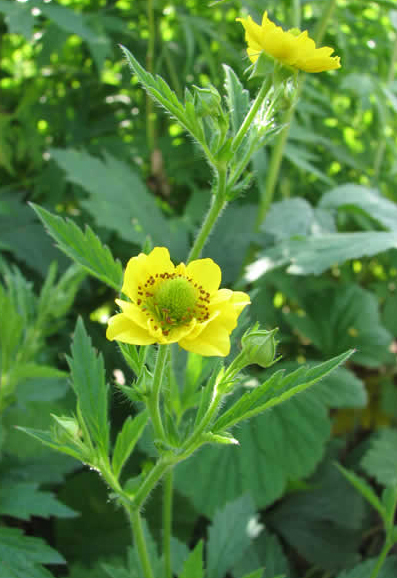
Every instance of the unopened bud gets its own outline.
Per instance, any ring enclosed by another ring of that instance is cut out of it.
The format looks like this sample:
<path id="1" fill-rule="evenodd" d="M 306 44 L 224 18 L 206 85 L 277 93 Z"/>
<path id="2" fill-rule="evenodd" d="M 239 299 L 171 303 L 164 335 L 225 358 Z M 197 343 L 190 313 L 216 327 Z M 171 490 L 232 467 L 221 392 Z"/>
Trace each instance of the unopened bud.
<path id="1" fill-rule="evenodd" d="M 245 333 L 242 339 L 243 352 L 248 363 L 246 364 L 256 364 L 264 368 L 270 367 L 275 361 L 276 349 L 278 342 L 275 338 L 275 335 L 278 330 L 277 328 L 270 331 L 254 327 L 254 328 Z"/>

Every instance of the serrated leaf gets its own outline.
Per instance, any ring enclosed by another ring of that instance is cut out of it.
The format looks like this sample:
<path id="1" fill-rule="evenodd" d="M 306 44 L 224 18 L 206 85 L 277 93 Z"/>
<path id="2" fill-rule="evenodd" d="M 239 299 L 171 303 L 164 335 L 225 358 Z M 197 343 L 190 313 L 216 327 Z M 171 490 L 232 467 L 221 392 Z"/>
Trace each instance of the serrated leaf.
<path id="1" fill-rule="evenodd" d="M 56 216 L 41 207 L 32 204 L 32 206 L 45 226 L 48 232 L 57 242 L 59 249 L 80 265 L 91 275 L 96 277 L 116 290 L 120 291 L 122 284 L 122 268 L 121 264 L 118 260 L 114 260 L 108 247 L 103 245 L 99 239 L 87 225 L 85 231 L 81 231 L 73 221 Z"/>
<path id="2" fill-rule="evenodd" d="M 203 559 L 203 542 L 200 540 L 184 563 L 182 571 L 179 578 L 204 578 Z"/>
<path id="3" fill-rule="evenodd" d="M 52 433 L 47 431 L 17 426 L 17 429 L 25 433 L 39 441 L 44 445 L 59 452 L 64 453 L 80 461 L 85 462 L 87 457 L 77 445 L 70 442 L 68 443 L 61 443 L 57 441 Z"/>
<path id="4" fill-rule="evenodd" d="M 91 437 L 103 452 L 107 453 L 109 444 L 108 403 L 108 389 L 105 380 L 105 368 L 102 354 L 97 355 L 92 346 L 92 342 L 85 329 L 83 321 L 79 318 L 76 325 L 71 351 L 72 357 L 68 358 L 72 379 L 72 385 L 78 399 L 78 404 L 85 423 L 86 423 Z"/>
<path id="5" fill-rule="evenodd" d="M 377 558 L 373 559 L 369 559 L 362 563 L 352 569 L 346 570 L 338 574 L 337 578 L 366 578 L 370 577 L 374 569 L 378 562 Z M 389 556 L 385 561 L 378 574 L 377 573 L 377 578 L 395 578 L 397 575 L 397 556 Z"/>
<path id="6" fill-rule="evenodd" d="M 53 245 L 33 213 L 27 205 L 19 201 L 17 197 L 13 198 L 8 196 L 3 195 L 2 199 L 7 207 L 6 214 L 0 215 L 0 244 L 4 244 L 16 257 L 28 265 L 28 267 L 39 272 L 42 277 L 46 275 L 51 262 L 57 260 L 60 266 L 64 268 L 64 258 Z"/>
<path id="7" fill-rule="evenodd" d="M 0 514 L 11 516 L 25 520 L 29 520 L 33 516 L 38 516 L 48 518 L 51 516 L 64 517 L 73 517 L 77 515 L 74 511 L 57 500 L 52 492 L 44 492 L 38 489 L 38 484 L 25 482 L 27 483 L 19 482 L 21 483 L 2 484 L 0 488 Z"/>
<path id="8" fill-rule="evenodd" d="M 224 83 L 228 108 L 231 115 L 232 125 L 234 133 L 237 133 L 248 111 L 250 102 L 249 93 L 243 86 L 233 69 L 227 65 L 223 64 L 225 75 L 225 83 Z"/>
<path id="9" fill-rule="evenodd" d="M 249 548 L 243 557 L 233 568 L 232 573 L 234 578 L 249 578 L 249 576 L 261 576 L 263 573 L 262 567 L 265 571 L 264 578 L 271 578 L 280 577 L 289 578 L 290 576 L 288 560 L 285 555 L 279 539 L 275 535 L 270 533 L 267 529 L 262 529 L 260 535 L 253 539 Z"/>
<path id="10" fill-rule="evenodd" d="M 33 32 L 34 21 L 34 17 L 31 10 L 31 6 L 17 2 L 13 3 L 5 0 L 0 0 L 0 12 L 5 13 L 5 22 L 9 28 L 9 32 L 13 34 L 20 34 L 24 36 L 29 42 Z"/>
<path id="11" fill-rule="evenodd" d="M 316 392 L 327 406 L 331 408 L 362 408 L 366 406 L 368 401 L 368 397 L 365 385 L 354 373 L 345 367 L 338 367 L 333 372 L 322 379 L 316 386 Z"/>
<path id="12" fill-rule="evenodd" d="M 381 502 L 376 494 L 369 484 L 362 478 L 353 472 L 346 469 L 342 466 L 340 464 L 336 464 L 339 470 L 345 477 L 356 489 L 377 511 L 381 515 L 383 519 L 385 519 L 387 512 L 384 506 Z"/>
<path id="13" fill-rule="evenodd" d="M 53 379 L 45 378 L 47 379 L 40 378 L 42 379 L 28 379 L 18 384 L 17 395 L 18 399 L 18 403 L 22 404 L 37 401 L 44 401 L 44 402 L 56 400 L 62 398 L 66 393 L 69 387 L 66 379 Z"/>
<path id="14" fill-rule="evenodd" d="M 125 558 L 128 547 L 131 543 L 131 530 L 123 513 L 109 497 L 109 490 L 96 472 L 86 469 L 78 472 L 67 481 L 59 491 L 59 498 L 70 507 L 81 514 L 78 518 L 68 519 L 56 519 L 55 534 L 57 543 L 62 544 L 62 551 L 68 560 L 77 560 L 88 566 L 92 566 L 98 562 L 99 552 L 101 559 L 112 565 L 112 558 L 119 558 L 123 562 L 113 565 L 125 567 Z"/>
<path id="15" fill-rule="evenodd" d="M 207 578 L 223 578 L 227 572 L 234 564 L 237 560 L 243 556 L 245 551 L 250 546 L 250 539 L 247 530 L 249 519 L 253 517 L 255 513 L 255 508 L 251 499 L 247 496 L 243 496 L 233 502 L 226 505 L 222 510 L 218 510 L 213 519 L 213 522 L 208 532 L 207 553 Z"/>
<path id="16" fill-rule="evenodd" d="M 107 153 L 102 160 L 83 151 L 57 149 L 53 149 L 51 153 L 54 159 L 65 172 L 68 180 L 84 188 L 90 195 L 90 199 L 82 201 L 82 204 L 94 218 L 98 225 L 114 231 L 124 240 L 141 246 L 145 243 L 146 237 L 150 235 L 153 245 L 169 244 L 171 235 L 169 224 L 157 204 L 155 198 L 149 191 L 137 173 L 132 170 L 125 162 L 115 158 Z"/>
<path id="17" fill-rule="evenodd" d="M 53 578 L 52 574 L 41 565 L 44 564 L 62 564 L 66 562 L 61 555 L 51 548 L 40 539 L 28 536 L 24 536 L 21 530 L 14 528 L 9 528 L 4 526 L 0 526 L 0 578 L 42 578 Z"/>
<path id="18" fill-rule="evenodd" d="M 368 475 L 375 478 L 381 485 L 388 486 L 397 486 L 397 430 L 387 429 L 383 429 L 372 437 L 371 447 L 362 460 L 361 465 Z"/>
<path id="19" fill-rule="evenodd" d="M 379 302 L 375 295 L 355 284 L 332 287 L 325 287 L 320 294 L 314 291 L 308 290 L 300 301 L 300 307 L 305 311 L 305 315 L 299 315 L 293 311 L 283 313 L 283 318 L 296 331 L 303 335 L 325 356 L 334 355 L 346 349 L 353 347 L 357 349 L 354 359 L 355 363 L 370 367 L 377 367 L 386 362 L 390 359 L 389 346 L 392 340 L 392 335 L 381 325 L 379 310 Z"/>
<path id="20" fill-rule="evenodd" d="M 124 423 L 122 428 L 117 437 L 112 459 L 112 466 L 115 476 L 118 478 L 126 461 L 130 456 L 146 425 L 148 420 L 148 413 L 145 411 L 133 418 L 128 417 Z"/>
<path id="21" fill-rule="evenodd" d="M 120 46 L 132 71 L 138 78 L 140 82 L 148 93 L 171 114 L 191 133 L 191 124 L 186 117 L 183 105 L 178 100 L 175 94 L 161 77 L 155 77 L 144 69 L 126 47 Z"/>
<path id="22" fill-rule="evenodd" d="M 276 407 L 262 415 L 242 424 L 236 432 L 241 447 L 231 446 L 222 447 L 212 446 L 205 446 L 189 460 L 178 464 L 175 473 L 175 483 L 179 491 L 190 498 L 198 512 L 211 517 L 216 509 L 227 502 L 232 501 L 245 492 L 250 493 L 258 509 L 269 505 L 282 495 L 289 480 L 298 480 L 311 474 L 323 455 L 325 443 L 329 438 L 331 426 L 327 411 L 323 403 L 317 399 L 313 388 Z M 199 470 L 201 473 L 200 478 L 196 477 Z"/>
<path id="23" fill-rule="evenodd" d="M 276 406 L 286 401 L 299 393 L 303 392 L 329 374 L 348 359 L 354 351 L 351 350 L 327 361 L 312 367 L 302 367 L 284 377 L 278 372 L 274 374 L 270 379 L 260 386 L 252 391 L 245 394 L 226 412 L 216 421 L 213 427 L 213 431 L 217 431 L 228 428 L 239 422 L 250 418 L 268 409 Z M 286 389 L 279 395 L 272 394 L 270 397 L 268 392 L 275 388 L 278 389 Z"/>
<path id="24" fill-rule="evenodd" d="M 294 275 L 319 275 L 333 266 L 342 264 L 347 261 L 375 255 L 397 247 L 397 233 L 375 232 L 368 232 L 346 233 L 329 234 L 301 239 L 290 239 L 265 252 L 253 263 L 248 267 L 246 277 L 250 281 L 254 281 L 270 270 L 287 265 L 287 272 Z"/>
<path id="25" fill-rule="evenodd" d="M 351 565 L 357 562 L 359 558 L 359 549 L 362 539 L 362 532 L 366 530 L 366 519 L 367 509 L 365 500 L 349 483 L 328 459 L 323 463 L 309 482 L 310 489 L 292 492 L 273 508 L 265 518 L 266 523 L 275 530 L 297 551 L 309 562 L 323 569 L 334 571 Z"/>
<path id="26" fill-rule="evenodd" d="M 393 202 L 380 194 L 378 190 L 350 183 L 349 184 L 341 185 L 333 189 L 322 196 L 319 205 L 320 208 L 331 209 L 335 208 L 348 210 L 353 208 L 359 209 L 391 231 L 397 232 L 397 205 Z"/>

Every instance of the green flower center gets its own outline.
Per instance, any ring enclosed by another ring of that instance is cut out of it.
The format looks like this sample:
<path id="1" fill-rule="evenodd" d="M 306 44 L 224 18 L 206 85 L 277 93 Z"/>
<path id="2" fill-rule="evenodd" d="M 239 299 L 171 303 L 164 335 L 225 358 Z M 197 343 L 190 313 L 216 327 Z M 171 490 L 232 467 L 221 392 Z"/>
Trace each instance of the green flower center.
<path id="1" fill-rule="evenodd" d="M 182 325 L 188 325 L 195 317 L 199 324 L 209 319 L 210 293 L 205 290 L 190 277 L 178 276 L 174 273 L 157 273 L 149 276 L 144 284 L 138 286 L 137 304 L 146 315 L 156 331 L 160 328 L 164 336 L 169 334 L 172 329 Z"/>
<path id="2" fill-rule="evenodd" d="M 158 286 L 154 294 L 153 298 L 155 305 L 157 315 L 168 324 L 172 325 L 184 322 L 189 322 L 192 318 L 197 299 L 197 293 L 189 280 L 183 277 L 177 277 L 166 280 Z"/>

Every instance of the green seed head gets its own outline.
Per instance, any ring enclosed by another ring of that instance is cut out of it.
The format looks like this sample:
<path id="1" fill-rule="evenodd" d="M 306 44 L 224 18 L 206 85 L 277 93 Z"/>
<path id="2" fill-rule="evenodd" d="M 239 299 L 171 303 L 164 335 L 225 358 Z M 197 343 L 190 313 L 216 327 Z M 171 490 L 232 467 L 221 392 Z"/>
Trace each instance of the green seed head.
<path id="1" fill-rule="evenodd" d="M 192 316 L 193 310 L 196 303 L 196 292 L 194 288 L 186 278 L 180 277 L 164 281 L 155 292 L 154 299 L 159 315 L 169 323 L 171 319 L 173 323 L 179 323 L 182 321 L 189 320 Z"/>

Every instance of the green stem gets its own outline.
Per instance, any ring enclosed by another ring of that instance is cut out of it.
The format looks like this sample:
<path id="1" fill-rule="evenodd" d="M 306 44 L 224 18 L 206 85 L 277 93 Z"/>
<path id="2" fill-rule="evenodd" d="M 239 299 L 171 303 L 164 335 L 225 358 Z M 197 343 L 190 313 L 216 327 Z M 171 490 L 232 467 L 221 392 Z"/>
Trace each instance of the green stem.
<path id="1" fill-rule="evenodd" d="M 263 83 L 250 109 L 238 131 L 232 141 L 231 150 L 235 152 L 239 147 L 246 134 L 250 127 L 258 111 L 266 97 L 268 93 L 271 80 L 269 79 Z"/>
<path id="2" fill-rule="evenodd" d="M 226 169 L 222 166 L 218 171 L 217 189 L 213 194 L 210 208 L 200 230 L 191 250 L 188 259 L 188 263 L 193 260 L 198 258 L 220 214 L 227 203 L 226 196 Z"/>
<path id="3" fill-rule="evenodd" d="M 376 564 L 370 576 L 370 578 L 377 578 L 381 568 L 382 567 L 385 560 L 389 551 L 393 545 L 393 542 L 389 540 L 386 540 L 378 559 Z"/>
<path id="4" fill-rule="evenodd" d="M 155 50 L 155 24 L 153 0 L 147 0 L 147 13 L 149 34 L 148 41 L 148 46 L 146 58 L 146 69 L 153 75 L 153 65 Z M 146 99 L 146 118 L 147 140 L 148 148 L 151 153 L 155 147 L 156 134 L 155 117 L 153 101 L 151 97 L 147 94 Z"/>
<path id="5" fill-rule="evenodd" d="M 135 509 L 139 510 L 142 506 L 148 496 L 155 486 L 159 481 L 163 475 L 172 464 L 171 462 L 161 457 L 156 463 L 143 482 L 134 497 L 133 504 Z"/>
<path id="6" fill-rule="evenodd" d="M 274 146 L 271 155 L 269 166 L 267 170 L 264 187 L 261 193 L 255 227 L 257 233 L 260 229 L 261 225 L 265 218 L 273 199 L 283 157 L 285 147 L 289 133 L 290 124 L 294 114 L 295 107 L 293 105 L 286 113 L 281 123 L 286 126 L 278 135 Z M 299 86 L 297 90 L 299 91 Z"/>
<path id="7" fill-rule="evenodd" d="M 165 434 L 162 422 L 160 408 L 160 399 L 161 387 L 168 355 L 168 345 L 163 345 L 159 344 L 153 379 L 152 389 L 148 403 L 148 407 L 150 414 L 156 438 L 161 439 L 165 439 Z"/>
<path id="8" fill-rule="evenodd" d="M 210 423 L 218 407 L 219 398 L 218 394 L 218 390 L 217 386 L 215 386 L 211 401 L 209 406 L 201 421 L 198 425 L 194 430 L 193 434 L 187 439 L 184 445 L 183 452 L 179 457 L 182 459 L 186 459 L 190 454 L 194 452 L 197 447 L 197 441 Z"/>
<path id="9" fill-rule="evenodd" d="M 293 7 L 292 5 L 293 15 L 292 21 L 293 23 L 293 27 L 298 28 L 300 28 L 301 24 L 301 11 L 300 0 L 293 0 Z"/>
<path id="10" fill-rule="evenodd" d="M 272 151 L 265 184 L 259 202 L 259 207 L 255 228 L 258 232 L 260 227 L 266 216 L 274 196 L 276 186 L 278 179 L 285 147 L 288 137 L 291 124 L 295 111 L 295 107 L 291 107 L 287 112 L 283 121 L 286 126 L 277 137 L 275 144 Z M 336 7 L 337 0 L 330 0 L 322 15 L 322 17 L 317 26 L 314 37 L 315 43 L 320 45 L 330 19 Z M 304 77 L 299 81 L 298 91 L 302 90 L 304 83 Z"/>
<path id="11" fill-rule="evenodd" d="M 131 524 L 135 546 L 137 550 L 142 568 L 145 578 L 155 578 L 151 565 L 147 549 L 143 530 L 141 517 L 138 509 L 131 511 L 126 506 L 126 510 Z"/>
<path id="12" fill-rule="evenodd" d="M 386 142 L 383 134 L 382 137 L 375 157 L 374 166 L 374 181 L 378 178 L 381 168 L 386 148 Z M 395 68 L 397 61 L 397 35 L 396 35 L 394 43 L 392 55 L 389 67 L 387 79 L 386 86 L 389 86 L 393 81 L 395 74 Z M 382 131 L 384 128 L 382 126 Z"/>
<path id="13" fill-rule="evenodd" d="M 329 1 L 325 9 L 323 9 L 322 16 L 317 25 L 314 34 L 314 40 L 317 45 L 321 43 L 330 20 L 337 5 L 337 0 L 329 0 Z"/>
<path id="14" fill-rule="evenodd" d="M 165 578 L 172 578 L 171 549 L 172 523 L 173 493 L 173 472 L 171 468 L 165 476 L 164 485 L 163 515 L 163 552 L 164 558 Z"/>

